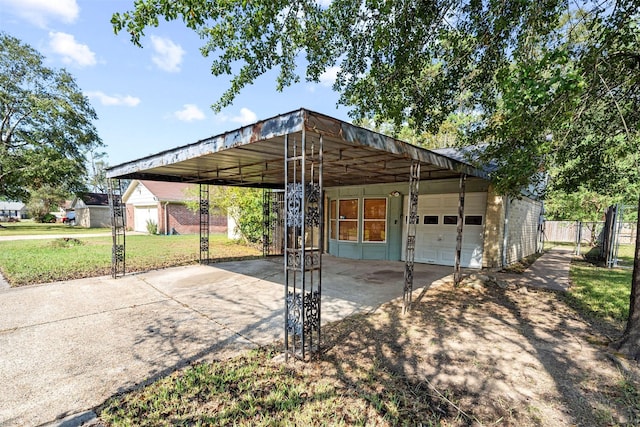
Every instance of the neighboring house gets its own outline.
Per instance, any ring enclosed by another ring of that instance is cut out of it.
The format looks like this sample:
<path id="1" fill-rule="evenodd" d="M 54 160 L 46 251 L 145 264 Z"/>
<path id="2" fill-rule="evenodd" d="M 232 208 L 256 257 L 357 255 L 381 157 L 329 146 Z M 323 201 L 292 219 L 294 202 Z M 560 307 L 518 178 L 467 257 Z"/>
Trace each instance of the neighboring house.
<path id="1" fill-rule="evenodd" d="M 92 228 L 111 227 L 111 222 L 109 202 L 107 194 L 99 193 L 80 193 L 73 201 L 71 205 L 71 210 L 75 211 L 76 217 L 75 222 L 77 226 L 88 228 Z"/>
<path id="2" fill-rule="evenodd" d="M 159 234 L 192 234 L 199 233 L 200 229 L 199 215 L 188 209 L 185 201 L 196 199 L 195 192 L 189 193 L 189 189 L 197 190 L 198 186 L 189 184 L 168 182 L 161 182 L 141 180 L 133 180 L 124 193 L 122 199 L 126 206 L 126 220 L 128 229 L 139 232 L 147 232 L 147 223 L 151 221 L 157 225 Z M 227 232 L 227 219 L 225 215 L 211 215 L 209 220 L 210 224 L 210 232 Z"/>
<path id="3" fill-rule="evenodd" d="M 5 201 L 0 201 L 0 221 L 7 221 L 10 219 L 27 219 L 27 210 L 25 204 L 21 202 Z"/>

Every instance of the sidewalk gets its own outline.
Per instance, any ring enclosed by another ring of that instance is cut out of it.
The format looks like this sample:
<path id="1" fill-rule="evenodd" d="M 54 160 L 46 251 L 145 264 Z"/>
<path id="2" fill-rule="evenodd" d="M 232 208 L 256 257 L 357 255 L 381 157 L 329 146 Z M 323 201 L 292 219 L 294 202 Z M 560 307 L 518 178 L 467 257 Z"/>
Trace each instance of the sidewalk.
<path id="1" fill-rule="evenodd" d="M 569 273 L 571 261 L 574 256 L 573 251 L 569 248 L 560 247 L 550 249 L 534 262 L 522 275 L 522 282 L 528 286 L 537 288 L 541 288 L 559 291 L 567 291 L 571 285 L 569 277 Z"/>

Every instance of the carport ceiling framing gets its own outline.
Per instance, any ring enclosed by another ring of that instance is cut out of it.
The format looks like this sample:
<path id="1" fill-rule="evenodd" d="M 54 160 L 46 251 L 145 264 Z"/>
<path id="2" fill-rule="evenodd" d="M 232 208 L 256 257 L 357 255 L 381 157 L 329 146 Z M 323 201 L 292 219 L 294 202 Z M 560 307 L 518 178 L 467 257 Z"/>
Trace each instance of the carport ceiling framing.
<path id="1" fill-rule="evenodd" d="M 416 159 L 421 165 L 420 180 L 442 179 L 459 177 L 462 173 L 487 179 L 486 174 L 466 163 L 306 109 L 301 109 L 274 117 L 239 129 L 140 159 L 109 168 L 107 172 L 109 178 L 132 179 L 269 188 L 284 188 L 284 137 L 301 139 L 304 128 L 308 147 L 323 137 L 323 178 L 325 187 L 387 183 L 408 183 L 411 161 Z"/>

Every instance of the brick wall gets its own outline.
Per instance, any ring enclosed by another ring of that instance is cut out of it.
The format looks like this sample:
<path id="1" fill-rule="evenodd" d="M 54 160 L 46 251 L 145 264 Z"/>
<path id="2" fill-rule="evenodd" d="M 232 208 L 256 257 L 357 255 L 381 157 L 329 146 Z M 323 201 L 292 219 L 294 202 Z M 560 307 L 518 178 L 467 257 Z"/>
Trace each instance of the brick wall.
<path id="1" fill-rule="evenodd" d="M 134 218 L 134 208 L 133 204 L 126 204 L 126 219 L 125 217 L 126 224 L 126 230 L 131 231 L 133 230 L 135 225 Z"/>
<path id="2" fill-rule="evenodd" d="M 185 205 L 171 203 L 167 205 L 161 204 L 159 211 L 159 232 L 165 234 L 167 230 L 176 232 L 180 234 L 199 234 L 199 215 L 188 209 Z M 227 219 L 226 215 L 210 215 L 210 233 L 227 233 Z M 168 223 L 165 227 L 165 222 L 168 216 Z"/>

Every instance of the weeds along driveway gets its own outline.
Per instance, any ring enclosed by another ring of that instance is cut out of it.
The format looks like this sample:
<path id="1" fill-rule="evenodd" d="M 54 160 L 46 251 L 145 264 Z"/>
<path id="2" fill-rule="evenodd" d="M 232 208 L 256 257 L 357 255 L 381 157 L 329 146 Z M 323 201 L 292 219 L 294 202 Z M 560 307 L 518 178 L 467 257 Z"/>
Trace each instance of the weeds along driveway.
<path id="1" fill-rule="evenodd" d="M 282 339 L 284 294 L 281 258 L 222 263 L 210 266 L 181 267 L 128 276 L 115 280 L 105 277 L 68 281 L 0 291 L 0 383 L 5 386 L 0 398 L 0 426 L 37 425 L 92 409 L 112 395 L 160 377 L 186 364 L 199 360 L 224 359 L 247 349 Z M 336 320 L 355 312 L 374 310 L 380 304 L 402 295 L 404 263 L 353 261 L 323 257 L 323 322 Z M 416 265 L 416 287 L 427 285 L 450 274 L 450 267 Z"/>

